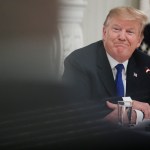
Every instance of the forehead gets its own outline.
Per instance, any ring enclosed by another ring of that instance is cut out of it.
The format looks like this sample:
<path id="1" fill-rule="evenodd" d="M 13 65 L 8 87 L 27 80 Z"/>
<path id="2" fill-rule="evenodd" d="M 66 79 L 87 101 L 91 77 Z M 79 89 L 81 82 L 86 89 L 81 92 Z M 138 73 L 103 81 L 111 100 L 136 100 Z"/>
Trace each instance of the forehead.
<path id="1" fill-rule="evenodd" d="M 141 26 L 140 22 L 136 21 L 138 20 L 133 20 L 125 19 L 118 17 L 113 17 L 115 18 L 111 18 L 108 20 L 108 24 L 106 25 L 111 26 L 119 26 L 125 28 L 131 28 L 140 30 Z"/>

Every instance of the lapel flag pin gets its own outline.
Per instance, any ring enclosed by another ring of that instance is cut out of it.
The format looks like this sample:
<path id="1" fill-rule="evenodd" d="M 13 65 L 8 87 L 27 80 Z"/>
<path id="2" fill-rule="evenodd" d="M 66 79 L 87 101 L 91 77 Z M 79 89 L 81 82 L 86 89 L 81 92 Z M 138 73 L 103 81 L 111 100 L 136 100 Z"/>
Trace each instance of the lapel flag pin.
<path id="1" fill-rule="evenodd" d="M 136 77 L 137 77 L 137 73 L 134 72 L 133 76 Z"/>
<path id="2" fill-rule="evenodd" d="M 147 66 L 145 69 L 145 72 L 148 74 L 150 74 L 150 70 Z"/>

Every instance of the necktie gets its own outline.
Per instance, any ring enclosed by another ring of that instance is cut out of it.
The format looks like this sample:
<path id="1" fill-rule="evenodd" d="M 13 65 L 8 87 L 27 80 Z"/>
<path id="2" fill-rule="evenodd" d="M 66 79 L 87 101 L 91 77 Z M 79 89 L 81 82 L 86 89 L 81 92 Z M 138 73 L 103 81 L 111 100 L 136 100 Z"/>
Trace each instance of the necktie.
<path id="1" fill-rule="evenodd" d="M 124 97 L 124 87 L 122 77 L 122 69 L 124 69 L 124 68 L 123 64 L 119 64 L 114 67 L 117 69 L 116 79 L 115 82 L 116 82 L 117 96 Z"/>

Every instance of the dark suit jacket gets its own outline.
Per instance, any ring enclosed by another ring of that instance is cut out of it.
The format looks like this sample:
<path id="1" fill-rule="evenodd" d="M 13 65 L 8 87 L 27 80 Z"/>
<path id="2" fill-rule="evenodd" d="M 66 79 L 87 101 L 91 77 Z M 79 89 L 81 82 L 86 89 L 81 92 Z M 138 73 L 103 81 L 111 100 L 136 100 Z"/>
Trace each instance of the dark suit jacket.
<path id="1" fill-rule="evenodd" d="M 106 54 L 104 46 L 102 41 L 98 41 L 85 47 L 75 51 L 68 56 L 65 61 L 65 69 L 64 71 L 63 80 L 68 82 L 72 84 L 75 88 L 76 94 L 74 94 L 78 96 L 79 100 L 84 99 L 84 100 L 89 99 L 99 100 L 100 101 L 108 99 L 112 100 L 116 100 L 116 91 L 115 84 L 111 68 Z M 135 50 L 130 59 L 127 68 L 126 91 L 126 96 L 131 96 L 132 99 L 135 99 L 140 101 L 149 102 L 150 100 L 150 75 L 148 71 L 147 73 L 145 69 L 150 68 L 150 57 L 147 55 L 138 50 Z"/>

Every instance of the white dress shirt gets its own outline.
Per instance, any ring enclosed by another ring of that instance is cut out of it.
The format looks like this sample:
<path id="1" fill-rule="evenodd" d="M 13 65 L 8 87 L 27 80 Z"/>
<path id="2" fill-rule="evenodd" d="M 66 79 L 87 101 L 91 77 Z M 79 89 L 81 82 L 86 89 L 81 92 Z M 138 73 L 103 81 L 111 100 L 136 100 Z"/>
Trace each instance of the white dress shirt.
<path id="1" fill-rule="evenodd" d="M 106 52 L 108 60 L 110 64 L 112 71 L 114 79 L 115 80 L 117 72 L 116 68 L 114 67 L 118 64 L 123 64 L 124 65 L 124 69 L 122 71 L 122 77 L 124 88 L 124 97 L 126 94 L 126 74 L 128 62 L 128 60 L 126 60 L 126 61 L 122 63 L 118 62 L 114 59 Z M 137 116 L 136 123 L 137 125 L 140 121 L 141 123 L 143 119 L 143 113 L 139 110 L 134 109 L 134 111 L 135 111 Z"/>
<path id="2" fill-rule="evenodd" d="M 114 59 L 107 53 L 106 53 L 111 67 L 114 79 L 115 80 L 116 79 L 117 69 L 114 67 L 118 64 L 123 64 L 124 68 L 122 71 L 122 77 L 124 88 L 124 97 L 126 94 L 126 73 L 128 61 L 127 59 L 125 62 L 121 63 L 118 62 Z"/>

